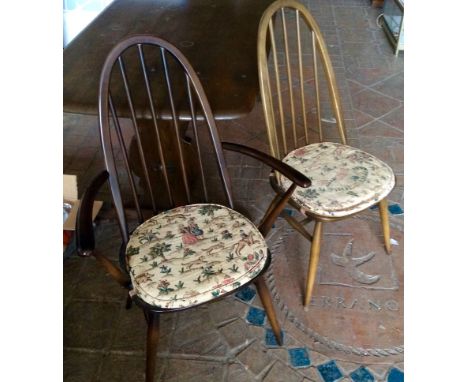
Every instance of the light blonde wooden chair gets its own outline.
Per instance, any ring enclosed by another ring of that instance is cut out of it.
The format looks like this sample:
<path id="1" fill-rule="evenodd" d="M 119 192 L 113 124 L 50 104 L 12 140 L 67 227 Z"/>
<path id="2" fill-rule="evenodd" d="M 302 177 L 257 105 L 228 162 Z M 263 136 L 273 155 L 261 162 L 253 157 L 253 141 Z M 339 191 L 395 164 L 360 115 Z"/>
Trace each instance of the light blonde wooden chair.
<path id="1" fill-rule="evenodd" d="M 303 5 L 293 0 L 278 0 L 269 6 L 264 13 L 259 26 L 257 47 L 261 95 L 271 154 L 305 174 L 311 181 L 311 186 L 305 189 L 297 188 L 289 202 L 306 217 L 301 222 L 283 212 L 284 218 L 300 233 L 311 242 L 309 266 L 303 303 L 306 307 L 311 299 L 319 258 L 321 241 L 324 222 L 332 222 L 352 216 L 376 204 L 379 208 L 386 252 L 391 253 L 390 234 L 386 198 L 396 184 L 392 169 L 386 164 L 370 154 L 348 145 L 339 93 L 333 68 L 323 37 L 315 20 Z M 291 183 L 278 173 L 271 174 L 270 181 L 279 198 Z M 306 230 L 305 225 L 315 220 L 313 236 Z M 329 142 L 328 137 L 339 139 L 340 143 Z M 334 127 L 333 131 L 324 128 Z"/>

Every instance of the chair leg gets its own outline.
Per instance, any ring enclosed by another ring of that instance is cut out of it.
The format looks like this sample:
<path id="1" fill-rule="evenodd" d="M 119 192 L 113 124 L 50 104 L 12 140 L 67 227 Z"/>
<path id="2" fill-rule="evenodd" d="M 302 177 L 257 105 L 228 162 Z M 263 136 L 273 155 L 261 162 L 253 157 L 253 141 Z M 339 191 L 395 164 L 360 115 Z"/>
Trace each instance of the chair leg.
<path id="1" fill-rule="evenodd" d="M 125 305 L 126 310 L 127 310 L 131 309 L 132 305 L 132 301 L 133 303 L 132 299 L 128 293 L 127 297 L 126 306 Z"/>
<path id="2" fill-rule="evenodd" d="M 379 209 L 382 228 L 384 239 L 385 248 L 388 255 L 389 254 L 390 254 L 392 250 L 390 242 L 390 229 L 388 213 L 387 201 L 388 200 L 384 199 L 379 202 Z"/>
<path id="3" fill-rule="evenodd" d="M 255 284 L 261 300 L 262 304 L 265 309 L 266 313 L 277 342 L 280 346 L 282 345 L 281 330 L 280 326 L 277 319 L 276 312 L 275 312 L 271 296 L 263 276 L 259 276 L 255 281 Z"/>
<path id="4" fill-rule="evenodd" d="M 319 260 L 320 250 L 322 231 L 322 221 L 316 221 L 314 229 L 309 261 L 308 275 L 307 277 L 305 294 L 304 301 L 304 306 L 307 307 L 309 303 L 311 298 L 317 269 Z"/>
<path id="5" fill-rule="evenodd" d="M 154 312 L 145 312 L 145 317 L 147 318 L 148 328 L 147 326 L 146 361 L 146 375 L 145 382 L 153 382 L 155 375 L 156 358 L 157 350 L 157 345 L 159 338 L 159 314 Z"/>

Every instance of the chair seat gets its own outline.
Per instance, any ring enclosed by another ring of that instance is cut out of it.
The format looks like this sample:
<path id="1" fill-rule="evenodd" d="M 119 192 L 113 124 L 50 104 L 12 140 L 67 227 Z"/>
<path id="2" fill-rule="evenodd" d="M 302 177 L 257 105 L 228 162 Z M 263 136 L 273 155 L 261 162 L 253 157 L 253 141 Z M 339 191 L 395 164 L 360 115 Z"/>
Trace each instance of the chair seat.
<path id="1" fill-rule="evenodd" d="M 387 196 L 395 185 L 395 179 L 392 169 L 386 164 L 368 153 L 352 147 L 335 143 L 326 142 L 307 145 L 287 154 L 283 161 L 300 171 L 310 179 L 312 183 L 309 188 L 297 188 L 291 198 L 303 209 L 316 215 L 327 217 L 343 217 L 363 210 L 375 204 Z M 291 182 L 284 177 L 280 177 L 279 182 L 280 187 L 285 190 L 290 186 Z"/>
<path id="2" fill-rule="evenodd" d="M 139 226 L 132 234 L 126 248 L 126 254 L 134 290 L 139 297 L 148 304 L 163 308 L 185 308 L 200 304 L 230 292 L 251 281 L 265 266 L 268 254 L 265 240 L 254 224 L 238 212 L 218 204 L 193 204 L 169 210 L 152 217 Z"/>

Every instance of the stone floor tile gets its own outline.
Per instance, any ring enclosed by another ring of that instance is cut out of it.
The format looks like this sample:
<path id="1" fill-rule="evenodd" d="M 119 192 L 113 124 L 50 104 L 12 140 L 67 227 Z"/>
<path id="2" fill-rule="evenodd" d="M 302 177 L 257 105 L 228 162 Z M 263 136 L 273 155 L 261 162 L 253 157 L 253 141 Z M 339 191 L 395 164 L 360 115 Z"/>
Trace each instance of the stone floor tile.
<path id="1" fill-rule="evenodd" d="M 367 365 L 360 365 L 359 363 L 353 362 L 347 362 L 340 359 L 341 360 L 336 360 L 336 363 L 339 368 L 343 373 L 343 374 L 348 376 L 358 369 L 361 366 L 366 367 L 374 376 L 374 371 L 369 369 Z M 387 368 L 387 370 L 389 366 L 388 364 L 384 366 L 382 366 Z"/>
<path id="2" fill-rule="evenodd" d="M 64 312 L 63 343 L 66 348 L 79 348 L 102 349 L 109 345 L 116 327 L 119 315 L 121 304 L 104 302 L 78 301 L 74 300 L 67 306 Z"/>
<path id="3" fill-rule="evenodd" d="M 317 382 L 323 382 L 324 380 L 319 372 L 316 367 L 313 367 L 308 369 L 308 373 L 312 381 Z M 342 382 L 341 380 L 340 382 Z"/>
<path id="4" fill-rule="evenodd" d="M 263 306 L 259 295 L 257 293 L 253 300 L 250 303 L 251 306 L 258 308 L 262 310 L 263 310 Z"/>
<path id="5" fill-rule="evenodd" d="M 120 302 L 122 304 L 126 302 L 127 291 L 122 288 L 105 270 L 92 256 L 91 258 L 79 259 L 85 263 L 80 274 L 77 287 L 75 289 L 74 298 L 84 299 L 101 300 Z"/>
<path id="6" fill-rule="evenodd" d="M 374 89 L 393 98 L 398 99 L 402 101 L 404 100 L 404 77 L 403 73 L 399 73 L 373 86 L 373 90 Z"/>
<path id="7" fill-rule="evenodd" d="M 355 123 L 358 130 L 362 125 L 366 125 L 375 120 L 374 117 L 368 114 L 356 109 L 353 110 L 353 115 L 355 119 Z M 357 133 L 358 134 L 360 133 L 359 129 Z"/>
<path id="8" fill-rule="evenodd" d="M 391 367 L 387 364 L 383 365 L 376 364 L 374 365 L 366 365 L 366 368 L 370 371 L 371 371 L 374 376 L 379 380 L 383 380 L 387 374 L 390 368 Z"/>
<path id="9" fill-rule="evenodd" d="M 146 334 L 147 326 L 143 312 L 139 307 L 133 306 L 130 310 L 123 310 L 116 328 L 116 333 L 111 346 L 111 350 L 132 351 L 140 351 L 144 352 L 146 348 Z M 158 344 L 158 351 L 162 350 L 161 338 Z M 160 334 L 164 335 L 164 331 L 162 329 Z"/>
<path id="10" fill-rule="evenodd" d="M 380 117 L 392 111 L 401 105 L 401 102 L 395 99 L 369 89 L 366 89 L 356 94 L 353 98 L 353 102 L 354 108 L 370 115 L 376 118 Z"/>
<path id="11" fill-rule="evenodd" d="M 403 131 L 399 130 L 379 121 L 380 120 L 374 120 L 364 125 L 359 128 L 359 134 L 363 136 L 382 137 L 386 137 L 403 138 Z"/>
<path id="12" fill-rule="evenodd" d="M 243 344 L 248 343 L 250 336 L 249 326 L 243 319 L 239 318 L 225 326 L 221 327 L 219 331 L 223 336 L 225 340 L 231 348 L 235 348 Z"/>
<path id="13" fill-rule="evenodd" d="M 356 94 L 360 92 L 365 89 L 366 89 L 366 87 L 359 83 L 353 80 L 347 80 L 347 82 L 348 88 L 352 97 Z"/>
<path id="14" fill-rule="evenodd" d="M 219 362 L 214 362 L 194 360 L 174 359 L 169 359 L 164 369 L 161 379 L 166 382 L 198 382 L 202 381 L 207 382 L 218 382 L 222 381 L 224 370 L 223 364 Z"/>
<path id="15" fill-rule="evenodd" d="M 76 288 L 80 273 L 84 265 L 83 259 L 75 257 L 75 258 L 66 259 L 63 269 L 63 293 L 64 305 L 65 307 L 73 295 Z"/>
<path id="16" fill-rule="evenodd" d="M 396 363 L 395 366 L 398 369 L 402 371 L 404 371 L 404 362 L 398 362 L 400 363 Z"/>
<path id="17" fill-rule="evenodd" d="M 256 338 L 260 340 L 259 344 L 263 347 L 267 347 L 266 346 L 264 342 L 265 330 L 269 328 L 268 324 L 269 326 L 268 320 L 266 320 L 266 325 L 262 326 L 250 325 L 248 327 L 251 338 Z"/>
<path id="18" fill-rule="evenodd" d="M 216 325 L 241 316 L 245 317 L 248 307 L 249 306 L 235 299 L 231 295 L 210 305 L 209 314 L 212 320 Z"/>
<path id="19" fill-rule="evenodd" d="M 98 381 L 103 382 L 113 381 L 114 382 L 126 382 L 130 381 L 135 382 L 145 382 L 145 368 L 146 362 L 144 356 L 125 355 L 115 354 L 108 354 L 104 359 Z M 160 376 L 163 362 L 160 360 L 156 360 L 156 375 L 155 382 L 158 381 Z"/>
<path id="20" fill-rule="evenodd" d="M 303 346 L 303 343 L 297 339 L 303 337 L 303 333 L 296 325 L 287 320 L 286 319 L 283 325 L 283 329 L 285 332 L 285 339 L 284 346 L 289 348 L 292 347 L 299 347 Z"/>
<path id="21" fill-rule="evenodd" d="M 171 352 L 178 353 L 196 354 L 216 356 L 220 356 L 226 354 L 227 348 L 225 343 L 222 337 L 216 329 L 215 325 L 209 318 L 208 310 L 206 305 L 206 308 L 200 307 L 196 309 L 183 311 L 177 314 L 177 318 L 175 328 L 172 332 L 172 340 L 170 346 Z"/>
<path id="22" fill-rule="evenodd" d="M 401 106 L 397 108 L 385 115 L 380 118 L 380 120 L 388 124 L 397 128 L 402 131 L 404 131 L 404 107 L 402 104 Z"/>
<path id="23" fill-rule="evenodd" d="M 225 381 L 228 382 L 251 382 L 255 381 L 254 377 L 253 376 L 243 365 L 239 363 L 235 363 L 228 366 L 227 376 Z"/>
<path id="24" fill-rule="evenodd" d="M 269 354 L 272 354 L 272 356 L 280 360 L 285 364 L 288 364 L 289 360 L 289 354 L 287 349 L 285 348 L 272 348 L 268 350 Z"/>
<path id="25" fill-rule="evenodd" d="M 228 352 L 228 348 L 223 338 L 218 331 L 214 330 L 207 332 L 199 331 L 197 327 L 197 335 L 188 335 L 183 336 L 176 332 L 173 336 L 170 349 L 171 353 L 184 354 L 189 354 L 209 356 L 224 356 Z M 192 330 L 196 327 L 195 325 Z"/>
<path id="26" fill-rule="evenodd" d="M 310 354 L 312 360 L 312 364 L 315 366 L 317 366 L 326 362 L 330 359 L 326 356 L 320 353 L 319 353 L 312 350 L 311 349 Z"/>
<path id="27" fill-rule="evenodd" d="M 355 65 L 351 65 L 346 68 L 347 77 L 367 86 L 371 86 L 376 83 L 380 81 L 381 79 L 393 74 L 399 69 L 390 68 L 386 65 L 382 65 L 380 66 L 376 65 L 372 67 L 358 67 L 356 63 Z M 360 53 L 351 52 L 347 55 L 355 55 Z"/>
<path id="28" fill-rule="evenodd" d="M 377 140 L 373 138 L 367 137 L 361 137 L 360 140 L 361 144 L 359 148 L 375 156 L 389 165 L 395 173 L 399 172 L 403 173 L 403 158 L 404 154 L 403 149 L 403 143 L 399 139 L 384 137 L 382 137 Z"/>
<path id="29" fill-rule="evenodd" d="M 87 382 L 92 381 L 97 374 L 101 363 L 103 359 L 103 354 L 65 350 L 63 354 L 63 378 L 64 382 Z"/>
<path id="30" fill-rule="evenodd" d="M 123 309 L 118 323 L 116 329 L 114 338 L 111 347 L 112 350 L 123 351 L 135 351 L 146 352 L 146 334 L 147 326 L 143 311 L 137 306 L 134 305 L 130 310 Z M 158 342 L 158 352 L 168 351 L 170 339 L 174 333 L 176 314 L 174 313 L 160 314 L 160 336 Z"/>
<path id="31" fill-rule="evenodd" d="M 201 305 L 193 309 L 184 310 L 177 313 L 176 331 L 181 334 L 189 334 L 191 330 L 195 327 L 200 328 L 200 330 L 210 330 L 215 326 L 209 317 L 209 305 Z"/>
<path id="32" fill-rule="evenodd" d="M 264 377 L 263 382 L 299 382 L 303 380 L 303 377 L 297 373 L 287 365 L 277 361 L 269 371 L 265 378 Z"/>
<path id="33" fill-rule="evenodd" d="M 255 342 L 249 346 L 249 347 L 239 354 L 237 358 L 243 363 L 243 365 L 255 375 L 257 375 L 263 371 L 273 360 L 268 354 L 266 349 L 262 348 L 257 342 Z"/>

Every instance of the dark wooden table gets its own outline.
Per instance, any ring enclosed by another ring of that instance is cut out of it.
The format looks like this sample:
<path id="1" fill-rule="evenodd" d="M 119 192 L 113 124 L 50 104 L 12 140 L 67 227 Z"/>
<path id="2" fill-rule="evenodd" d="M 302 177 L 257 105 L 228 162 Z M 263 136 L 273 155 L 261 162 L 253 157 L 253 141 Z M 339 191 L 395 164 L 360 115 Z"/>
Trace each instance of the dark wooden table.
<path id="1" fill-rule="evenodd" d="M 216 119 L 233 119 L 248 114 L 254 106 L 258 90 L 257 59 L 256 51 L 257 29 L 262 13 L 273 0 L 116 0 L 106 9 L 63 50 L 63 92 L 64 112 L 97 115 L 99 75 L 106 56 L 113 46 L 124 37 L 135 34 L 151 34 L 167 40 L 180 49 L 188 59 L 198 74 L 204 87 Z"/>

